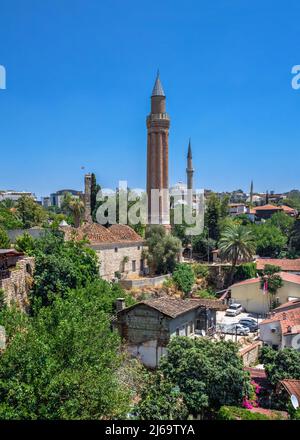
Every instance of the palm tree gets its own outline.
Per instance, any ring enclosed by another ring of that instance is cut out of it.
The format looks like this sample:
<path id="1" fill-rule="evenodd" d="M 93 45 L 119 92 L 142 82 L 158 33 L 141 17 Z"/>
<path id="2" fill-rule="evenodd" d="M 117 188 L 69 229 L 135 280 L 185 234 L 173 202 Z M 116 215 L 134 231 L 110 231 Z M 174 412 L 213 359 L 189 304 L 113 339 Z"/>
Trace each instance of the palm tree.
<path id="1" fill-rule="evenodd" d="M 69 207 L 73 214 L 75 228 L 77 228 L 80 226 L 81 218 L 82 220 L 82 215 L 84 211 L 84 202 L 79 199 L 74 197 L 73 196 L 69 202 Z"/>
<path id="2" fill-rule="evenodd" d="M 250 260 L 253 256 L 255 252 L 256 248 L 255 240 L 252 231 L 248 229 L 244 226 L 239 224 L 234 224 L 230 225 L 227 225 L 221 235 L 219 242 L 219 249 L 222 257 L 227 260 L 231 261 L 232 265 L 230 275 L 230 284 L 232 283 L 234 272 L 238 261 L 245 260 Z"/>

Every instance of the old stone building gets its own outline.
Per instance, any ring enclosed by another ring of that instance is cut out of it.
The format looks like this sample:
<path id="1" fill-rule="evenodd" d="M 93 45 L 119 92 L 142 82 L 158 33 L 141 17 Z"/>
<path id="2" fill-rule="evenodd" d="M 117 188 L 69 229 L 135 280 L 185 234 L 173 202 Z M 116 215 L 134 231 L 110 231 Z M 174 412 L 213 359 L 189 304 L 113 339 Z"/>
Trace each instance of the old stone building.
<path id="1" fill-rule="evenodd" d="M 15 303 L 24 311 L 26 311 L 28 304 L 28 294 L 33 282 L 34 262 L 34 258 L 24 256 L 24 254 L 13 249 L 0 249 L 0 290 L 2 290 L 4 294 L 4 300 L 8 305 Z"/>
<path id="2" fill-rule="evenodd" d="M 122 308 L 122 299 L 118 300 L 116 325 L 119 331 L 120 335 L 126 343 L 128 351 L 132 356 L 137 357 L 148 367 L 153 368 L 157 367 L 160 359 L 162 355 L 166 354 L 166 349 L 171 337 L 178 335 L 192 337 L 203 334 L 213 334 L 216 324 L 216 311 L 226 308 L 220 301 L 203 299 L 176 299 L 168 297 L 162 297 L 140 302 L 130 307 Z"/>
<path id="3" fill-rule="evenodd" d="M 145 247 L 145 243 L 142 237 L 137 234 L 133 229 L 126 225 L 115 224 L 109 227 L 105 227 L 96 223 L 87 223 L 76 229 L 69 227 L 60 228 L 65 232 L 65 238 L 70 240 L 72 236 L 78 239 L 86 238 L 89 242 L 89 246 L 96 251 L 100 266 L 100 276 L 105 279 L 110 280 L 115 277 L 125 277 L 132 274 L 143 274 L 145 267 L 145 261 L 143 257 L 143 250 Z"/>

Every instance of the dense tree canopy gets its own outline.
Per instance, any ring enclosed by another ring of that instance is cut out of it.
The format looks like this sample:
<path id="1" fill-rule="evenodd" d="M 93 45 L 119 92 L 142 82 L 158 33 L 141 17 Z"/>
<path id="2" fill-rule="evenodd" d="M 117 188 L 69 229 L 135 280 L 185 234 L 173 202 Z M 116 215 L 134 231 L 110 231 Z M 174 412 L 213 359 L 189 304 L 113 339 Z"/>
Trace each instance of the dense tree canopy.
<path id="1" fill-rule="evenodd" d="M 176 408 L 180 418 L 190 414 L 204 416 L 206 412 L 218 409 L 223 405 L 240 405 L 244 396 L 250 392 L 250 381 L 248 375 L 243 369 L 242 361 L 238 353 L 238 346 L 232 342 L 215 342 L 208 339 L 198 338 L 194 340 L 186 337 L 174 337 L 168 345 L 168 355 L 162 359 L 154 381 L 155 387 L 152 382 L 151 387 L 146 386 L 140 402 L 137 407 L 137 414 L 142 419 L 173 418 L 172 407 Z M 168 404 L 168 395 L 172 402 L 177 404 L 172 406 Z"/>
<path id="2" fill-rule="evenodd" d="M 18 248 L 35 257 L 35 280 L 32 295 L 35 301 L 38 300 L 41 305 L 48 305 L 52 300 L 54 295 L 64 295 L 70 289 L 84 287 L 95 279 L 99 277 L 98 264 L 97 257 L 94 251 L 87 246 L 85 242 L 71 241 L 65 241 L 62 233 L 58 231 L 46 231 L 44 236 L 34 240 L 31 239 L 27 236 L 20 238 L 17 242 Z"/>
<path id="3" fill-rule="evenodd" d="M 64 297 L 56 296 L 51 307 L 41 308 L 36 316 L 29 318 L 20 312 L 4 308 L 0 312 L 0 324 L 5 326 L 8 334 L 7 349 L 1 354 L 0 365 L 0 419 L 102 419 L 124 417 L 128 410 L 130 392 L 119 383 L 116 372 L 120 365 L 119 340 L 117 333 L 111 331 L 108 316 L 105 312 L 101 289 L 87 287 L 67 292 Z M 105 289 L 109 289 L 108 282 Z"/>
<path id="4" fill-rule="evenodd" d="M 253 225 L 253 230 L 256 240 L 256 251 L 258 255 L 262 257 L 266 257 L 275 258 L 279 256 L 280 252 L 284 250 L 287 244 L 287 237 L 281 232 L 279 228 L 271 224 L 265 224 L 257 225 Z"/>
<path id="5" fill-rule="evenodd" d="M 165 227 L 158 225 L 153 225 L 147 229 L 146 234 L 146 238 L 148 249 L 148 254 L 147 259 L 153 273 L 157 273 L 158 274 L 172 272 L 176 265 L 179 253 L 181 250 L 181 243 L 179 239 L 175 237 L 170 234 L 166 234 Z"/>
<path id="6" fill-rule="evenodd" d="M 16 211 L 22 223 L 23 228 L 30 228 L 37 225 L 42 225 L 45 221 L 47 217 L 45 210 L 39 205 L 29 196 L 24 195 L 20 197 L 16 203 Z"/>
<path id="7" fill-rule="evenodd" d="M 266 346 L 262 348 L 260 358 L 261 361 L 264 365 L 267 376 L 271 384 L 275 387 L 280 380 L 287 379 L 295 379 L 300 380 L 300 353 L 298 350 L 291 348 L 285 348 L 281 350 L 277 351 L 270 347 Z"/>

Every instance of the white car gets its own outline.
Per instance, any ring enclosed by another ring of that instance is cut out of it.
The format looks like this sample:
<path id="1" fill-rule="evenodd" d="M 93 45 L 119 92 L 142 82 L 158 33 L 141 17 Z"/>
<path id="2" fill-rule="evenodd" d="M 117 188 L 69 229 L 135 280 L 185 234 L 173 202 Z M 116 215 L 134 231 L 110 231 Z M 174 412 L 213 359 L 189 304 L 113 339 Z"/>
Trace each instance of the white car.
<path id="1" fill-rule="evenodd" d="M 236 316 L 242 312 L 243 310 L 242 304 L 234 303 L 229 306 L 230 307 L 226 310 L 225 315 L 228 316 Z"/>

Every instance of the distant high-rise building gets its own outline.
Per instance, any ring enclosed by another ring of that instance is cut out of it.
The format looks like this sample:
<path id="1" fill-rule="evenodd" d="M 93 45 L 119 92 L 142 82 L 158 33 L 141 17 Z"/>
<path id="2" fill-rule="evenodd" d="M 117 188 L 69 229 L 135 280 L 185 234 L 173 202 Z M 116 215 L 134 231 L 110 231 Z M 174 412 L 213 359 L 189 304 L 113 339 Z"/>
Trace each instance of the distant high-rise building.
<path id="1" fill-rule="evenodd" d="M 168 179 L 168 141 L 170 122 L 169 116 L 166 112 L 166 97 L 160 79 L 158 71 L 151 97 L 151 111 L 146 120 L 147 128 L 147 184 L 148 206 L 148 221 L 154 220 L 154 222 L 168 226 L 170 222 L 169 215 Z M 165 190 L 163 196 L 159 200 L 157 210 L 151 201 L 151 190 Z"/>

